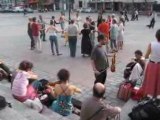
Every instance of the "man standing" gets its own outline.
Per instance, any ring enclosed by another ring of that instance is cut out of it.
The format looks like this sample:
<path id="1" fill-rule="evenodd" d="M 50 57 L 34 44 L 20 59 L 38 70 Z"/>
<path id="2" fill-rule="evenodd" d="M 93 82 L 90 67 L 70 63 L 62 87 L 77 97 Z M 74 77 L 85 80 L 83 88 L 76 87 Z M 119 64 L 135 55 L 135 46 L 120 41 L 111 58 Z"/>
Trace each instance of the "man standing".
<path id="1" fill-rule="evenodd" d="M 113 107 L 109 105 L 105 105 L 102 100 L 103 96 L 105 92 L 105 87 L 104 85 L 100 83 L 96 83 L 93 88 L 93 96 L 89 98 L 82 103 L 81 113 L 80 116 L 80 120 L 105 120 L 109 117 L 113 118 L 117 116 L 121 112 L 121 108 L 117 107 Z"/>
<path id="2" fill-rule="evenodd" d="M 46 41 L 45 36 L 46 38 L 45 29 L 45 23 L 41 15 L 39 15 L 40 25 L 41 23 L 41 27 L 40 34 L 41 32 L 40 37 L 42 40 L 42 41 Z"/>
<path id="3" fill-rule="evenodd" d="M 33 37 L 36 47 L 37 51 L 38 49 L 40 53 L 41 51 L 41 40 L 39 38 L 39 28 L 40 30 L 39 26 L 36 21 L 36 17 L 33 18 L 32 29 L 32 33 Z"/>
<path id="4" fill-rule="evenodd" d="M 106 50 L 108 54 L 109 51 L 108 43 L 109 39 L 109 23 L 105 21 L 107 20 L 103 19 L 102 18 L 102 22 L 103 23 L 99 24 L 98 29 L 99 34 L 101 34 L 105 35 L 106 39 Z"/>
<path id="5" fill-rule="evenodd" d="M 33 22 L 32 18 L 29 18 L 28 26 L 28 30 L 27 31 L 29 36 L 31 40 L 31 50 L 34 50 L 35 48 L 35 42 L 33 38 L 32 31 L 32 20 Z"/>
<path id="6" fill-rule="evenodd" d="M 98 36 L 98 40 L 99 44 L 93 49 L 91 56 L 91 61 L 94 73 L 95 73 L 95 79 L 96 77 L 95 83 L 99 82 L 103 84 L 105 84 L 105 82 L 107 75 L 107 70 L 109 66 L 108 60 L 108 56 L 105 51 L 104 52 L 103 45 L 107 44 L 106 43 L 106 37 L 104 35 L 100 35 Z"/>
<path id="7" fill-rule="evenodd" d="M 68 35 L 68 39 L 70 51 L 70 55 L 71 57 L 75 57 L 76 55 L 76 46 L 77 42 L 78 28 L 74 23 L 74 20 L 71 20 L 70 25 L 68 27 L 67 31 Z"/>

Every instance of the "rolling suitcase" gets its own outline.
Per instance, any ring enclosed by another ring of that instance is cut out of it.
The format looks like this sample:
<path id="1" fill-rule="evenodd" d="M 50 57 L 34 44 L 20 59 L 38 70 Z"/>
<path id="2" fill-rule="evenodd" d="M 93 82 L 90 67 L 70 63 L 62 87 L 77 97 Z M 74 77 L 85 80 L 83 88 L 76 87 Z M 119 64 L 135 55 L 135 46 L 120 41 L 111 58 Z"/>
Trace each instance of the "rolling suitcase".
<path id="1" fill-rule="evenodd" d="M 125 101 L 129 101 L 127 100 L 131 97 L 132 89 L 133 89 L 131 84 L 129 83 L 122 83 L 119 87 L 119 89 L 117 95 L 118 98 Z"/>

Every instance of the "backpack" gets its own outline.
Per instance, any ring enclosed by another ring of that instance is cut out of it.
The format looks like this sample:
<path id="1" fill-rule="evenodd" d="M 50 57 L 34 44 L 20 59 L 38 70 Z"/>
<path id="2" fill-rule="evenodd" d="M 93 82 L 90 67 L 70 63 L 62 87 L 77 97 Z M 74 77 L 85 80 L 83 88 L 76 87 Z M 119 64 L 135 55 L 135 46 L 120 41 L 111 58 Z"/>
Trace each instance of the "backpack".
<path id="1" fill-rule="evenodd" d="M 160 120 L 160 100 L 156 99 L 151 99 L 149 100 L 140 102 L 138 105 L 133 108 L 131 113 L 129 113 L 129 118 L 130 116 L 131 120 Z"/>
<path id="2" fill-rule="evenodd" d="M 41 93 L 46 89 L 48 88 L 45 86 L 49 84 L 49 81 L 45 79 L 40 79 L 42 80 L 36 81 L 31 85 L 40 93 Z"/>
<path id="3" fill-rule="evenodd" d="M 9 107 L 11 108 L 12 107 L 11 104 L 6 101 L 5 97 L 1 96 L 0 97 L 0 110 L 1 110 L 8 106 Z"/>
<path id="4" fill-rule="evenodd" d="M 125 69 L 124 72 L 123 78 L 124 77 L 126 79 L 128 79 L 132 71 L 132 70 L 136 64 L 136 62 L 131 62 L 127 64 Z"/>
<path id="5" fill-rule="evenodd" d="M 4 79 L 7 79 L 8 77 L 7 71 L 6 73 L 3 69 L 0 68 L 0 81 Z"/>

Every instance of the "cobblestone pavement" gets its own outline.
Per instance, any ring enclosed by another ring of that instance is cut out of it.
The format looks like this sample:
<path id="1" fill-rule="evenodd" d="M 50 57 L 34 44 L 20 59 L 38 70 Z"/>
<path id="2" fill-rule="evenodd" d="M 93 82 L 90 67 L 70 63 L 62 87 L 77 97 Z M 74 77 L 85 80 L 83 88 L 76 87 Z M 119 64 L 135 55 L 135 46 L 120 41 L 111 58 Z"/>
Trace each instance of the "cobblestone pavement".
<path id="1" fill-rule="evenodd" d="M 80 52 L 80 46 L 81 40 L 80 42 L 81 37 L 79 37 L 78 46 L 77 57 L 73 59 L 69 57 L 69 52 L 68 45 L 66 48 L 64 45 L 64 39 L 59 36 L 59 47 L 62 54 L 64 55 L 60 56 L 52 56 L 50 50 L 50 44 L 47 36 L 47 42 L 42 42 L 43 52 L 41 53 L 37 53 L 30 50 L 30 40 L 27 34 L 27 27 L 28 17 L 33 16 L 37 16 L 40 14 L 34 13 L 35 14 L 30 14 L 24 17 L 22 14 L 0 14 L 0 43 L 1 41 L 0 48 L 0 59 L 4 60 L 7 64 L 13 68 L 16 68 L 20 62 L 25 59 L 30 60 L 34 63 L 35 68 L 34 69 L 38 74 L 40 78 L 46 78 L 52 81 L 56 81 L 56 73 L 62 68 L 67 68 L 71 73 L 70 82 L 75 85 L 82 89 L 82 94 L 75 95 L 75 97 L 83 101 L 87 97 L 92 95 L 92 88 L 94 81 L 94 76 L 90 62 L 90 58 L 82 58 Z M 160 23 L 158 18 L 155 28 L 150 30 L 146 27 L 150 20 L 148 17 L 140 16 L 139 21 L 126 23 L 125 34 L 124 49 L 117 54 L 116 72 L 112 73 L 108 69 L 108 75 L 106 83 L 106 98 L 105 102 L 109 103 L 113 105 L 118 105 L 122 107 L 124 104 L 124 102 L 116 98 L 117 93 L 119 84 L 123 81 L 123 71 L 125 67 L 126 63 L 128 63 L 133 56 L 136 49 L 139 49 L 145 52 L 148 44 L 155 39 L 155 33 L 158 28 L 160 28 Z M 59 18 L 59 13 L 44 13 L 42 14 L 45 18 L 45 21 L 49 23 L 49 19 L 53 15 Z M 92 16 L 96 21 L 97 14 L 82 14 L 83 21 L 87 15 Z"/>

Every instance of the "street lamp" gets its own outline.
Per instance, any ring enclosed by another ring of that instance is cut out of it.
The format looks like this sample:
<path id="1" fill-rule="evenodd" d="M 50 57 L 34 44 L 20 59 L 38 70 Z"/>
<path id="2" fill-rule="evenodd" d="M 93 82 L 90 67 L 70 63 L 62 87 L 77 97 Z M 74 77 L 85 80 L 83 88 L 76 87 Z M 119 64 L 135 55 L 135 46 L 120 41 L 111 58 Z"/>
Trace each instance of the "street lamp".
<path id="1" fill-rule="evenodd" d="M 68 0 L 68 8 L 69 12 L 68 10 L 69 14 L 69 23 L 71 19 L 71 2 L 72 1 Z"/>

